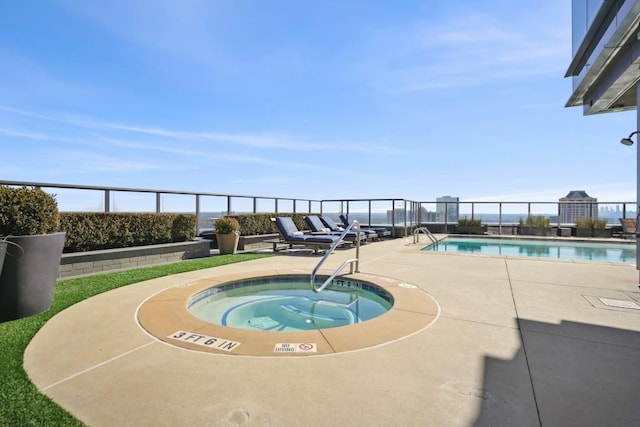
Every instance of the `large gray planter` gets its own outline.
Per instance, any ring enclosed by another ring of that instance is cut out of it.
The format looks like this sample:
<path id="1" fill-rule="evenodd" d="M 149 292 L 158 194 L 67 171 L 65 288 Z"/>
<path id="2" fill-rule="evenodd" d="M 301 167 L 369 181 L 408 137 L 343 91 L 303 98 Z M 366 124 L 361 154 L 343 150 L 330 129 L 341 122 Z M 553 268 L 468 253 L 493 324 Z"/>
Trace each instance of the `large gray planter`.
<path id="1" fill-rule="evenodd" d="M 20 246 L 21 250 L 13 244 L 8 247 L 7 252 L 0 276 L 0 322 L 9 321 L 41 313 L 50 308 L 60 262 L 65 240 L 65 233 L 53 233 L 52 234 L 25 236 L 10 236 L 5 239 Z"/>

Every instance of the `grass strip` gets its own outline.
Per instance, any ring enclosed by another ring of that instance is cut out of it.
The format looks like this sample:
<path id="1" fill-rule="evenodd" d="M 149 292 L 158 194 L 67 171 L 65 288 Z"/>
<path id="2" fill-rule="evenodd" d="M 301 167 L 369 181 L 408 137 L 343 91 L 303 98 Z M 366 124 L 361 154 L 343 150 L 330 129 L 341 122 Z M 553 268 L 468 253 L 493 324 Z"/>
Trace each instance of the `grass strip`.
<path id="1" fill-rule="evenodd" d="M 39 391 L 29 379 L 23 368 L 23 356 L 27 345 L 40 328 L 54 315 L 76 303 L 101 293 L 127 285 L 164 276 L 272 256 L 268 254 L 237 254 L 211 257 L 158 266 L 59 281 L 55 288 L 52 307 L 45 313 L 17 320 L 0 323 L 0 426 L 83 426 L 84 424 Z"/>

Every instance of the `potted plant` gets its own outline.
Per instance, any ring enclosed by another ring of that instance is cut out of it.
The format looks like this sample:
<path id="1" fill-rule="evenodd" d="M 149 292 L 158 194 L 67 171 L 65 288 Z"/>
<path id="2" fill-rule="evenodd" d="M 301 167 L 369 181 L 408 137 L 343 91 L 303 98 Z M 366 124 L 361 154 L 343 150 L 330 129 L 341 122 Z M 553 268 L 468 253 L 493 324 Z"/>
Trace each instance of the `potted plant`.
<path id="1" fill-rule="evenodd" d="M 240 225 L 237 219 L 229 216 L 225 216 L 216 219 L 214 223 L 214 232 L 216 236 L 216 239 L 220 254 L 236 254 L 239 239 L 240 229 Z"/>
<path id="2" fill-rule="evenodd" d="M 480 219 L 476 219 L 464 217 L 458 220 L 456 231 L 457 233 L 468 234 L 485 234 L 486 230 L 486 226 L 483 226 Z"/>
<path id="3" fill-rule="evenodd" d="M 550 225 L 550 219 L 546 217 L 542 216 L 534 216 L 530 215 L 524 220 L 520 217 L 519 223 L 518 234 L 523 235 L 547 236 L 551 236 L 552 232 Z"/>
<path id="4" fill-rule="evenodd" d="M 576 228 L 576 237 L 610 237 L 611 235 L 610 230 L 607 229 L 607 219 L 587 218 L 581 218 L 575 220 Z"/>
<path id="5" fill-rule="evenodd" d="M 59 214 L 55 197 L 38 188 L 30 187 L 19 188 L 4 186 L 0 186 L 0 234 L 10 244 L 6 248 L 6 254 L 0 275 L 0 322 L 22 318 L 44 312 L 50 308 L 65 240 L 65 232 L 59 232 Z"/>
<path id="6" fill-rule="evenodd" d="M 576 228 L 576 237 L 592 237 L 592 223 L 591 218 L 579 218 L 575 220 Z"/>
<path id="7" fill-rule="evenodd" d="M 607 237 L 611 237 L 611 231 L 607 227 L 608 223 L 606 219 L 592 219 L 592 236 L 602 238 Z"/>

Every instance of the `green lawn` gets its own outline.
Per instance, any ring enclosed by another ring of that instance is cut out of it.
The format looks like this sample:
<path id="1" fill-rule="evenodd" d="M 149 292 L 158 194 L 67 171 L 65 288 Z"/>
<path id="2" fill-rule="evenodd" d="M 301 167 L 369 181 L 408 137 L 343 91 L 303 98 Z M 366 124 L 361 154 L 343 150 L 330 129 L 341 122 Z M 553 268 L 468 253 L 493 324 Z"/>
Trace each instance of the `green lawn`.
<path id="1" fill-rule="evenodd" d="M 0 324 L 0 426 L 79 426 L 84 425 L 47 397 L 38 391 L 28 378 L 23 368 L 23 354 L 29 342 L 41 327 L 53 316 L 68 307 L 89 297 L 123 286 L 163 276 L 271 256 L 267 254 L 239 254 L 211 257 L 172 264 L 66 280 L 57 283 L 51 309 L 44 313 L 30 317 Z"/>

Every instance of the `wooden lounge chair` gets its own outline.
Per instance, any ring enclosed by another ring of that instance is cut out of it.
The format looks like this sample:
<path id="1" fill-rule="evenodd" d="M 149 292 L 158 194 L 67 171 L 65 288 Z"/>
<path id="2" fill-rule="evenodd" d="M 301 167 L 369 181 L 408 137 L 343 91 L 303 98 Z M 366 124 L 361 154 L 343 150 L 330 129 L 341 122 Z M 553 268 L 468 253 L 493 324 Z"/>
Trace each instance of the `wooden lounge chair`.
<path id="1" fill-rule="evenodd" d="M 331 235 L 315 235 L 305 234 L 299 230 L 293 221 L 290 217 L 276 217 L 274 220 L 283 242 L 289 244 L 290 249 L 295 245 L 300 245 L 309 246 L 314 249 L 314 253 L 318 253 L 318 249 L 322 248 L 327 249 L 338 240 L 339 242 L 339 237 Z"/>
<path id="2" fill-rule="evenodd" d="M 622 226 L 622 233 L 621 237 L 626 238 L 636 238 L 637 234 L 637 220 L 630 218 L 618 218 Z"/>
<path id="3" fill-rule="evenodd" d="M 318 216 L 315 215 L 305 216 L 305 220 L 312 232 L 312 234 L 317 234 L 334 235 L 339 236 L 345 231 L 338 228 L 334 230 L 331 229 L 324 224 Z M 364 231 L 360 231 L 360 233 L 356 235 L 356 231 L 349 231 L 345 236 L 345 240 L 352 242 L 355 242 L 357 237 L 359 237 L 360 243 L 366 243 L 367 239 L 370 237 L 368 232 Z M 377 237 L 377 235 L 374 231 L 375 236 Z"/>

